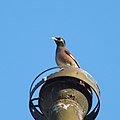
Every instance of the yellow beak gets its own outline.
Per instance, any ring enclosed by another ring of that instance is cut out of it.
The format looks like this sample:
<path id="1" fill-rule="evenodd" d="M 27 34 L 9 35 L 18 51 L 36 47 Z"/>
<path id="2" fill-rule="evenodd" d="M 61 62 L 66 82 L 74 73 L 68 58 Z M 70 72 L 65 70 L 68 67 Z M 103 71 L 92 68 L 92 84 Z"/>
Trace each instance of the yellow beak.
<path id="1" fill-rule="evenodd" d="M 52 39 L 56 41 L 58 39 L 56 37 L 52 37 Z"/>

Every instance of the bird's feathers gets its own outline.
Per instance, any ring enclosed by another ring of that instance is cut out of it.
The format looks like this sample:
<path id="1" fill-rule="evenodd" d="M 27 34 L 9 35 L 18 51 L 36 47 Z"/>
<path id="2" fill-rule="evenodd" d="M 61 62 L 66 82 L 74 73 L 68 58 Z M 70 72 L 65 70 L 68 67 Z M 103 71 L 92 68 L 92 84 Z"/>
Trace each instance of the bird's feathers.
<path id="1" fill-rule="evenodd" d="M 70 51 L 66 49 L 65 52 L 65 53 L 71 57 L 79 68 L 80 68 L 80 66 L 73 56 L 70 52 Z"/>
<path id="2" fill-rule="evenodd" d="M 56 51 L 56 62 L 58 66 L 63 66 L 68 65 L 66 66 L 71 66 L 75 67 L 80 68 L 80 67 L 78 63 L 73 56 L 69 51 L 70 50 L 67 50 L 65 42 L 66 41 L 62 38 L 58 37 L 52 37 L 53 41 L 54 39 L 57 46 Z"/>

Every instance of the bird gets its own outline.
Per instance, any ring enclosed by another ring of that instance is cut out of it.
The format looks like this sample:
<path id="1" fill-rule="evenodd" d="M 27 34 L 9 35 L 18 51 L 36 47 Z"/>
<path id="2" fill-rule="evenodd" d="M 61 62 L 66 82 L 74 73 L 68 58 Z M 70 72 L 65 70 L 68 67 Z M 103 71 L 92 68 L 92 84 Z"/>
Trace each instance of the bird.
<path id="1" fill-rule="evenodd" d="M 55 59 L 58 66 L 70 66 L 78 68 L 80 68 L 80 66 L 69 50 L 66 48 L 66 43 L 64 39 L 60 37 L 52 37 L 52 38 L 55 42 L 57 46 L 56 50 L 56 54 Z"/>

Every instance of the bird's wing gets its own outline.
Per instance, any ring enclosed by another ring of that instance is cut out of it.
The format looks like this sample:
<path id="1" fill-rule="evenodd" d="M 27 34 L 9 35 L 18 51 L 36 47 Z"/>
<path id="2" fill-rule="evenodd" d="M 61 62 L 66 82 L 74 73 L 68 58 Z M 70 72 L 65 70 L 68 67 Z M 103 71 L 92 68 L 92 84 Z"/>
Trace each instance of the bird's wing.
<path id="1" fill-rule="evenodd" d="M 80 66 L 73 56 L 70 52 L 70 51 L 66 49 L 65 52 L 65 53 L 71 57 L 75 62 L 80 69 Z"/>

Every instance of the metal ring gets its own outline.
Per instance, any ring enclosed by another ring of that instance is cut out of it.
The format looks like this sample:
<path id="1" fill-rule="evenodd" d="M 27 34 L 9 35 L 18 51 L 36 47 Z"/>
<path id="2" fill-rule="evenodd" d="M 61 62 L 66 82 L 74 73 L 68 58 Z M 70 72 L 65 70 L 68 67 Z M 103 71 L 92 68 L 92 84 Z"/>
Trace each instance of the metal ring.
<path id="1" fill-rule="evenodd" d="M 46 120 L 45 116 L 36 108 L 40 106 L 34 105 L 33 101 L 34 102 L 35 100 L 39 100 L 39 98 L 33 98 L 32 100 L 32 97 L 34 93 L 38 88 L 39 87 L 46 82 L 46 79 L 43 79 L 37 83 L 33 88 L 33 86 L 36 81 L 40 76 L 48 71 L 58 68 L 68 68 L 70 67 L 62 66 L 56 66 L 58 67 L 53 67 L 46 70 L 37 75 L 37 76 L 33 81 L 30 87 L 30 98 L 29 105 L 30 111 L 32 115 L 35 119 L 36 120 L 38 119 L 37 118 L 38 118 L 42 120 Z M 87 114 L 87 117 L 86 115 L 85 120 L 94 120 L 96 117 L 99 111 L 100 107 L 100 91 L 98 85 L 94 82 L 92 82 L 88 77 L 89 81 L 87 81 L 80 79 L 83 81 L 91 87 L 95 93 L 98 99 L 97 105 L 95 107 L 91 112 L 92 113 Z M 87 74 L 85 70 L 85 73 L 84 70 L 80 69 L 82 70 L 85 75 L 90 75 L 88 72 Z M 37 117 L 36 119 L 36 115 Z"/>
<path id="2" fill-rule="evenodd" d="M 46 82 L 46 81 L 47 80 L 43 79 L 37 83 L 33 88 L 33 86 L 35 82 L 40 76 L 48 71 L 58 68 L 62 68 L 59 66 L 55 66 L 57 67 L 53 67 L 46 70 L 37 75 L 37 77 L 35 77 L 35 78 L 31 84 L 30 89 L 30 93 L 29 91 L 30 95 L 29 108 L 31 113 L 35 120 L 41 119 L 42 120 L 46 120 L 46 119 L 40 111 L 37 110 L 39 109 L 35 108 L 39 106 L 35 105 L 34 104 L 33 102 L 36 100 L 39 100 L 39 98 L 33 98 L 32 100 L 32 97 L 37 88 L 41 86 L 42 84 Z M 37 115 L 37 119 L 36 117 Z"/>

